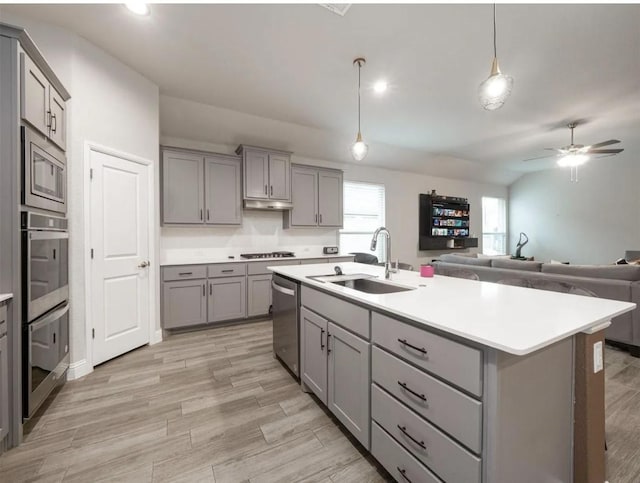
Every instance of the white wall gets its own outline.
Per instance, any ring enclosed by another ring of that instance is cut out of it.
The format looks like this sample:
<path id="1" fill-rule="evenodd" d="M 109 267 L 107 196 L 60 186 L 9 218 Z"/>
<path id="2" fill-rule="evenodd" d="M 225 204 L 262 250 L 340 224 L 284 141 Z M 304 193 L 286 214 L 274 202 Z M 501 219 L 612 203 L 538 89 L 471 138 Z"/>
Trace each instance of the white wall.
<path id="1" fill-rule="evenodd" d="M 507 188 L 503 186 L 440 178 L 387 169 L 332 162 L 298 156 L 294 154 L 291 159 L 295 163 L 342 169 L 346 180 L 376 183 L 385 185 L 386 207 L 386 225 L 392 236 L 392 257 L 415 266 L 430 261 L 443 251 L 418 251 L 418 201 L 420 193 L 428 193 L 433 189 L 444 195 L 468 197 L 471 205 L 471 221 L 470 232 L 481 238 L 481 196 L 507 197 Z M 306 248 L 336 243 L 337 230 L 318 230 L 308 229 L 282 230 L 282 219 L 279 213 L 246 212 L 242 228 L 235 229 L 221 228 L 188 229 L 178 228 L 161 228 L 161 257 L 168 256 L 182 247 L 192 247 L 204 250 L 210 247 L 224 247 L 230 254 L 248 246 L 255 248 L 261 246 L 268 250 L 279 246 L 301 252 Z M 162 145 L 205 150 L 231 155 L 237 146 L 216 144 L 177 138 L 165 135 L 163 130 L 161 141 Z M 259 238 L 248 238 L 252 234 L 267 235 Z M 161 119 L 171 114 L 162 112 Z M 203 111 L 207 110 L 209 106 L 202 106 Z M 238 137 L 243 138 L 240 131 Z"/>
<path id="2" fill-rule="evenodd" d="M 85 322 L 85 258 L 89 248 L 85 235 L 85 213 L 84 198 L 88 180 L 84 164 L 85 142 L 89 141 L 153 161 L 156 166 L 155 198 L 157 206 L 159 179 L 157 166 L 159 138 L 159 91 L 156 85 L 92 44 L 77 36 L 64 30 L 23 17 L 3 12 L 0 21 L 25 27 L 41 51 L 72 96 L 67 108 L 68 114 L 68 210 L 70 241 L 70 344 L 71 362 L 76 374 L 82 374 L 84 368 L 78 365 L 87 358 Z M 159 284 L 154 293 L 159 294 Z"/>
<path id="3" fill-rule="evenodd" d="M 640 170 L 636 157 L 630 152 L 624 152 L 616 156 L 592 160 L 579 169 L 577 183 L 571 182 L 569 170 L 556 168 L 526 175 L 510 185 L 509 223 L 510 245 L 514 248 L 519 232 L 525 232 L 531 240 L 521 253 L 526 256 L 535 256 L 536 260 L 547 261 L 552 259 L 579 264 L 608 264 L 623 256 L 625 250 L 640 249 L 640 192 L 638 185 Z"/>

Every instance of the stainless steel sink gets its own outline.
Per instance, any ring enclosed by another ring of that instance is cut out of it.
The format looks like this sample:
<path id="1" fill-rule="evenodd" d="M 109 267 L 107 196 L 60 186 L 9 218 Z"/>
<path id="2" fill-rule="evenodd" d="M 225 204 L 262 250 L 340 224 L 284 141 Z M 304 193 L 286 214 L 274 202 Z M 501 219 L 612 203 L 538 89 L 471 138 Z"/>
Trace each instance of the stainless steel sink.
<path id="1" fill-rule="evenodd" d="M 333 281 L 332 283 L 363 292 L 373 294 L 385 294 L 415 290 L 415 288 L 396 285 L 375 280 L 359 278 L 361 279 L 338 281 Z"/>
<path id="2" fill-rule="evenodd" d="M 318 281 L 323 282 L 336 282 L 351 281 L 355 280 L 376 278 L 376 276 L 362 273 L 357 273 L 355 274 L 332 274 L 311 276 L 307 276 L 307 278 Z"/>

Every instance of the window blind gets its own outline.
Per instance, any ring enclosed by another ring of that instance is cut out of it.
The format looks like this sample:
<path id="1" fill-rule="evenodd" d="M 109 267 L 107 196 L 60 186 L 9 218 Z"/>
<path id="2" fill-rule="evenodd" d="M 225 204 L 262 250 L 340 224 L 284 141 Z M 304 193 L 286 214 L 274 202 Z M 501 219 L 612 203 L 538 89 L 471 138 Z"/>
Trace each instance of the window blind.
<path id="1" fill-rule="evenodd" d="M 385 225 L 385 189 L 383 185 L 349 181 L 345 181 L 343 194 L 344 226 L 340 231 L 340 250 L 347 253 L 358 252 L 370 253 L 377 256 L 380 262 L 385 260 L 384 243 L 379 243 L 375 252 L 370 252 L 370 246 L 372 235 L 377 228 Z"/>

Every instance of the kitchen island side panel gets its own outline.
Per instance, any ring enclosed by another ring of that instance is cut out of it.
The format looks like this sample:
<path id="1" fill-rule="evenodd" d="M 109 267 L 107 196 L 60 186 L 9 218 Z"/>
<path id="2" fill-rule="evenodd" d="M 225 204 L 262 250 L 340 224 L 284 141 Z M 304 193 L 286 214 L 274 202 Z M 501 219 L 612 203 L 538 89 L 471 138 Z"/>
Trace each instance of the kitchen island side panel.
<path id="1" fill-rule="evenodd" d="M 483 481 L 495 483 L 524 482 L 573 482 L 573 452 L 574 338 L 571 337 L 528 355 L 517 356 L 493 349 L 488 350 L 486 356 L 486 399 L 484 419 L 485 474 Z"/>

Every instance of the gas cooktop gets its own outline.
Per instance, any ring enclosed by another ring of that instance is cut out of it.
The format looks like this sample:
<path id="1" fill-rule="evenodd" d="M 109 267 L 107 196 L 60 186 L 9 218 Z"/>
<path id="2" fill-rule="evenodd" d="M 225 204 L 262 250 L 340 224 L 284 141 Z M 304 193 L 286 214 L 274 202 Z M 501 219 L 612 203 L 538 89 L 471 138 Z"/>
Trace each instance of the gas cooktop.
<path id="1" fill-rule="evenodd" d="M 288 258 L 296 256 L 293 252 L 285 251 L 276 251 L 274 252 L 255 253 L 245 254 L 241 254 L 240 257 L 246 259 L 272 258 Z"/>

